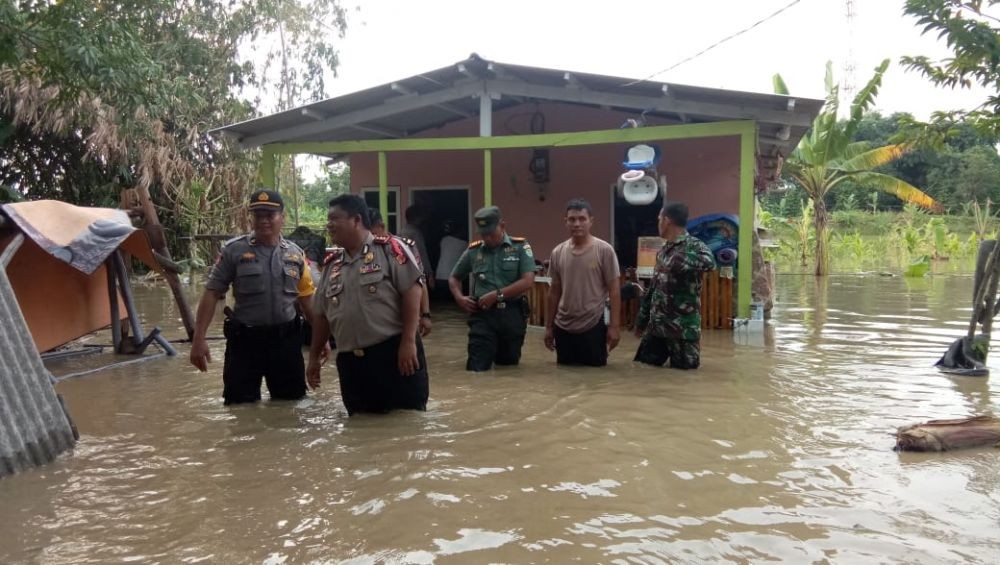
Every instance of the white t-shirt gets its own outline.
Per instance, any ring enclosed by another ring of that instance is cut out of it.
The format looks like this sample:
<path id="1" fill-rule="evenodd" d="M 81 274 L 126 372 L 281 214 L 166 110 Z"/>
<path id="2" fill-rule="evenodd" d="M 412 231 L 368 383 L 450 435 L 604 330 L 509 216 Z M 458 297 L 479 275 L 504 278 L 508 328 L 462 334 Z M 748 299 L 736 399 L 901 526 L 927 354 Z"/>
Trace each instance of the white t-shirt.
<path id="1" fill-rule="evenodd" d="M 450 235 L 445 235 L 440 242 L 440 251 L 436 273 L 436 279 L 441 280 L 448 280 L 455 265 L 469 244 L 466 241 Z"/>

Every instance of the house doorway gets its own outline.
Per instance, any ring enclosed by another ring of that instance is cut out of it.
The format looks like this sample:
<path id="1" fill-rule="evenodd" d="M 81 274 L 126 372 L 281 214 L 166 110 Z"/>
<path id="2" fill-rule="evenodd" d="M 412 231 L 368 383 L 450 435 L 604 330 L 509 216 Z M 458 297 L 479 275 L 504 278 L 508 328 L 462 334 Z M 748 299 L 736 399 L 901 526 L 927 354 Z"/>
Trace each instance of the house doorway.
<path id="1" fill-rule="evenodd" d="M 446 221 L 451 221 L 455 227 L 454 236 L 469 242 L 469 225 L 471 215 L 469 197 L 469 187 L 463 185 L 457 187 L 411 187 L 409 191 L 411 204 L 423 211 L 425 218 L 422 230 L 430 261 L 435 270 L 438 266 L 441 256 L 441 240 L 445 235 L 444 226 Z"/>
<path id="2" fill-rule="evenodd" d="M 611 194 L 613 214 L 613 244 L 622 269 L 637 266 L 638 244 L 638 238 L 646 236 L 658 237 L 658 216 L 663 204 L 663 196 L 659 194 L 652 203 L 645 205 L 633 205 L 617 194 L 617 188 L 614 182 L 611 186 Z"/>

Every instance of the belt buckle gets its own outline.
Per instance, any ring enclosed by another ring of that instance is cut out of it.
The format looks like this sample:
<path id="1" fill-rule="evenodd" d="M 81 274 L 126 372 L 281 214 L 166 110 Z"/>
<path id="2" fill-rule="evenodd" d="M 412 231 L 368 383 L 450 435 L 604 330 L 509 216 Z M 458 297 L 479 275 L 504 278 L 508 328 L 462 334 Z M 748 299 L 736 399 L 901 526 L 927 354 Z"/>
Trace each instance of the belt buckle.
<path id="1" fill-rule="evenodd" d="M 365 353 L 364 349 L 354 349 L 352 352 L 355 357 L 364 357 Z"/>
<path id="2" fill-rule="evenodd" d="M 507 306 L 506 302 L 499 302 L 496 304 L 496 308 L 499 309 L 505 309 Z"/>

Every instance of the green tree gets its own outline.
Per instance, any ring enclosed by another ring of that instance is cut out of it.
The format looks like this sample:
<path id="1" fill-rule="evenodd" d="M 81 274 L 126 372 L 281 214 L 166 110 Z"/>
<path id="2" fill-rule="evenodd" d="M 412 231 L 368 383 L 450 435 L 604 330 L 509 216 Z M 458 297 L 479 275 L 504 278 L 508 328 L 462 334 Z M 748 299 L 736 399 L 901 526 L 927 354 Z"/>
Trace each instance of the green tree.
<path id="1" fill-rule="evenodd" d="M 785 163 L 784 172 L 804 190 L 814 204 L 815 252 L 815 275 L 822 276 L 828 273 L 828 229 L 829 216 L 826 204 L 827 194 L 849 179 L 861 186 L 893 194 L 901 199 L 928 208 L 935 208 L 939 206 L 933 199 L 912 185 L 892 176 L 874 170 L 900 157 L 911 148 L 907 145 L 893 144 L 877 147 L 866 141 L 853 141 L 859 125 L 867 109 L 872 105 L 880 87 L 884 73 L 890 62 L 887 58 L 876 69 L 874 75 L 858 93 L 852 102 L 848 120 L 838 121 L 839 91 L 832 78 L 831 63 L 827 64 L 825 82 L 828 95 L 824 108 L 816 118 L 808 135 L 804 137 Z M 775 82 L 779 94 L 784 83 L 777 76 Z"/>
<path id="2" fill-rule="evenodd" d="M 54 198 L 81 204 L 114 204 L 121 188 L 148 186 L 156 203 L 195 228 L 208 222 L 230 232 L 245 220 L 239 211 L 256 178 L 257 153 L 240 151 L 234 144 L 206 133 L 212 127 L 253 117 L 252 103 L 244 98 L 309 100 L 322 96 L 324 75 L 335 70 L 338 56 L 331 42 L 346 30 L 346 17 L 337 0 L 65 0 L 58 2 L 34 0 L 0 1 L 0 180 L 28 198 Z"/>
<path id="3" fill-rule="evenodd" d="M 1000 201 L 1000 157 L 993 148 L 975 147 L 962 153 L 957 177 L 955 181 L 955 193 L 961 203 L 975 201 L 984 202 L 988 199 L 995 202 Z"/>
<path id="4" fill-rule="evenodd" d="M 986 12 L 996 5 L 1000 4 L 1000 0 L 906 0 L 903 13 L 917 18 L 917 25 L 923 28 L 922 33 L 934 33 L 944 39 L 954 56 L 937 61 L 924 56 L 904 56 L 900 62 L 910 70 L 919 72 L 936 85 L 952 88 L 970 88 L 974 83 L 984 87 L 989 94 L 980 105 L 972 109 L 934 113 L 929 124 L 914 123 L 922 135 L 933 140 L 952 134 L 954 124 L 965 122 L 995 137 L 1000 137 L 1000 29 L 996 24 L 998 20 Z"/>

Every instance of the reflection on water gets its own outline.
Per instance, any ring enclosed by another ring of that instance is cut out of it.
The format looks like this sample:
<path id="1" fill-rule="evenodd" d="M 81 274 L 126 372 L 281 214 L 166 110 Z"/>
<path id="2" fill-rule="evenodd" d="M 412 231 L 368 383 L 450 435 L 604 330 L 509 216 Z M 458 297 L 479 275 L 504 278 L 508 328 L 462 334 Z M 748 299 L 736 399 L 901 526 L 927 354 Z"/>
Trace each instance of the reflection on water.
<path id="1" fill-rule="evenodd" d="M 433 378 L 429 412 L 346 418 L 330 368 L 322 390 L 299 402 L 225 408 L 220 401 L 222 341 L 212 342 L 214 363 L 208 376 L 194 372 L 183 356 L 115 369 L 59 384 L 84 437 L 74 453 L 49 466 L 0 481 L 0 563 L 212 562 L 314 563 L 437 562 L 704 562 L 708 561 L 995 562 L 1000 531 L 1000 456 L 990 448 L 945 454 L 896 454 L 891 450 L 895 427 L 921 420 L 997 412 L 997 385 L 987 379 L 943 376 L 930 366 L 964 330 L 970 313 L 971 277 L 937 277 L 914 283 L 892 277 L 779 277 L 774 324 L 765 334 L 706 333 L 701 370 L 683 372 L 632 365 L 636 339 L 628 336 L 605 370 L 559 368 L 542 346 L 541 331 L 530 331 L 522 366 L 478 376 L 464 372 L 465 328 L 458 314 L 442 312 L 426 345 Z M 183 334 L 166 290 L 153 288 L 139 290 L 145 325 L 159 324 L 169 336 Z M 52 367 L 56 374 L 69 373 L 94 360 L 80 359 Z"/>

